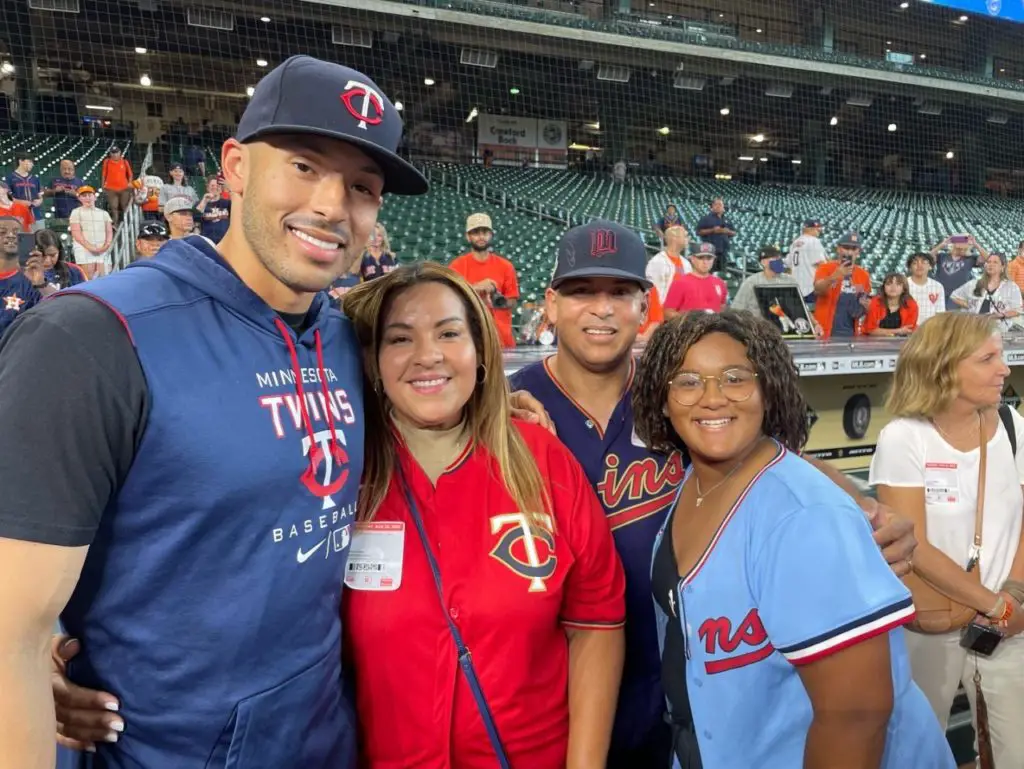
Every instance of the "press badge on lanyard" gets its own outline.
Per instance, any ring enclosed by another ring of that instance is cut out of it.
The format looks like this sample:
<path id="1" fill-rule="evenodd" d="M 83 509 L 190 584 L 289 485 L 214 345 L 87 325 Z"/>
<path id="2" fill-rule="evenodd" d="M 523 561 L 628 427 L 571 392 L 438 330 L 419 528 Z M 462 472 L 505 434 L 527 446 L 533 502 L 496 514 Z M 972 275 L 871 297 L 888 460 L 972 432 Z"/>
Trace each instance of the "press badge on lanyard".
<path id="1" fill-rule="evenodd" d="M 405 522 L 372 521 L 356 524 L 350 547 L 344 584 L 351 589 L 369 591 L 395 591 L 401 586 L 404 548 Z"/>
<path id="2" fill-rule="evenodd" d="M 926 504 L 958 504 L 960 500 L 960 493 L 956 463 L 946 463 L 928 462 L 925 466 L 925 480 Z"/>

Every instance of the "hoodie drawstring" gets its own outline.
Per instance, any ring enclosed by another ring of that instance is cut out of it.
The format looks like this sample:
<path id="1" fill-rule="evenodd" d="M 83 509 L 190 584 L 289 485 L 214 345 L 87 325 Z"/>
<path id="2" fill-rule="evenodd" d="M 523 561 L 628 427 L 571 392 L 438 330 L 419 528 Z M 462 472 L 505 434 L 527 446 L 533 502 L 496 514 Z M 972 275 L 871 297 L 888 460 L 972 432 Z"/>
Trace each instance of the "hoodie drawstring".
<path id="1" fill-rule="evenodd" d="M 314 494 L 321 497 L 328 496 L 339 491 L 348 479 L 348 469 L 337 473 L 337 477 L 328 485 L 320 484 L 316 477 L 316 472 L 324 457 L 323 449 L 317 444 L 302 382 L 301 369 L 291 331 L 280 318 L 275 318 L 275 323 L 285 342 L 290 356 L 296 393 L 299 401 L 303 422 L 310 442 L 309 463 L 301 478 L 302 483 Z M 348 463 L 348 455 L 337 439 L 332 411 L 332 402 L 327 388 L 320 331 L 316 330 L 314 335 L 317 358 L 317 370 L 329 433 L 327 444 L 329 453 L 339 468 Z"/>

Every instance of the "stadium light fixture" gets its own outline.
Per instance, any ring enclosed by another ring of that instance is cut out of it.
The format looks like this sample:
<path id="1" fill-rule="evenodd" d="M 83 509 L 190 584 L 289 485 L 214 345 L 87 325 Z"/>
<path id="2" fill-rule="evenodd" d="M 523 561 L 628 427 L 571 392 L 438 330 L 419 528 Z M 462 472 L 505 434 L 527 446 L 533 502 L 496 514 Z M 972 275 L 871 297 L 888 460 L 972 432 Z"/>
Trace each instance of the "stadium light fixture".
<path id="1" fill-rule="evenodd" d="M 791 163 L 795 165 L 799 165 L 803 163 L 801 159 L 791 159 Z"/>
<path id="2" fill-rule="evenodd" d="M 139 82 L 143 87 L 148 87 L 152 85 L 152 80 L 148 74 L 143 74 L 140 78 Z"/>
<path id="3" fill-rule="evenodd" d="M 255 89 L 253 86 L 248 86 L 246 89 L 246 95 L 251 98 L 254 95 Z"/>
<path id="4" fill-rule="evenodd" d="M 509 91 L 510 95 L 515 96 L 519 95 L 521 90 L 517 87 L 512 87 Z"/>
<path id="5" fill-rule="evenodd" d="M 670 128 L 668 126 L 664 126 L 656 130 L 658 133 L 663 136 L 667 136 L 670 132 Z"/>
<path id="6" fill-rule="evenodd" d="M 268 66 L 268 62 L 266 59 L 260 58 L 256 60 L 256 65 L 259 67 L 266 67 Z"/>
<path id="7" fill-rule="evenodd" d="M 886 44 L 887 46 L 891 46 L 892 45 L 892 41 L 888 40 L 887 39 Z"/>
<path id="8" fill-rule="evenodd" d="M 967 22 L 970 18 L 966 15 L 961 15 L 958 20 L 962 23 Z"/>
<path id="9" fill-rule="evenodd" d="M 926 54 L 925 53 L 921 53 L 919 56 L 919 58 L 923 60 L 927 58 Z"/>
<path id="10" fill-rule="evenodd" d="M 99 111 L 110 112 L 114 111 L 114 107 L 105 105 L 86 104 L 85 107 L 86 109 Z"/>
<path id="11" fill-rule="evenodd" d="M 947 151 L 945 155 L 946 160 L 950 160 L 954 159 L 955 155 L 956 154 L 952 151 Z"/>
<path id="12" fill-rule="evenodd" d="M 15 72 L 15 68 L 13 64 L 8 61 L 4 61 L 0 66 L 0 74 L 7 75 L 13 74 Z"/>
<path id="13" fill-rule="evenodd" d="M 271 20 L 271 18 L 267 16 L 260 16 L 260 21 L 264 23 L 269 23 Z"/>
<path id="14" fill-rule="evenodd" d="M 761 143 L 765 141 L 765 136 L 759 133 L 751 137 L 752 141 L 756 143 Z"/>
<path id="15" fill-rule="evenodd" d="M 762 28 L 757 28 L 756 31 L 757 34 L 762 34 L 763 32 Z"/>
<path id="16" fill-rule="evenodd" d="M 431 86 L 435 85 L 435 80 L 431 78 L 427 77 L 429 78 L 425 78 L 423 82 L 425 86 Z"/>
<path id="17" fill-rule="evenodd" d="M 139 46 L 134 48 L 135 53 L 138 54 L 146 54 L 147 52 L 147 48 L 145 47 Z"/>
<path id="18" fill-rule="evenodd" d="M 908 9 L 909 7 L 909 2 L 904 1 L 900 3 L 899 8 L 903 10 Z"/>
<path id="19" fill-rule="evenodd" d="M 895 123 L 892 123 L 888 124 L 887 129 L 890 132 L 896 132 L 897 130 L 897 124 Z"/>
<path id="20" fill-rule="evenodd" d="M 473 107 L 469 113 L 467 117 L 465 122 L 468 123 L 472 122 L 479 114 L 478 107 Z"/>
<path id="21" fill-rule="evenodd" d="M 396 111 L 397 111 L 401 112 L 404 108 L 404 104 L 400 101 L 396 101 L 394 104 Z"/>
<path id="22" fill-rule="evenodd" d="M 837 126 L 839 122 L 839 120 L 837 116 L 833 116 L 830 120 L 830 126 Z"/>
<path id="23" fill-rule="evenodd" d="M 766 162 L 768 161 L 768 157 L 767 156 L 763 156 L 759 158 L 760 162 Z"/>
<path id="24" fill-rule="evenodd" d="M 738 160 L 741 161 L 745 161 L 749 162 L 754 160 L 754 156 L 739 156 Z"/>
<path id="25" fill-rule="evenodd" d="M 724 107 L 720 109 L 720 114 L 723 116 L 727 116 L 729 115 L 731 111 L 729 107 Z"/>

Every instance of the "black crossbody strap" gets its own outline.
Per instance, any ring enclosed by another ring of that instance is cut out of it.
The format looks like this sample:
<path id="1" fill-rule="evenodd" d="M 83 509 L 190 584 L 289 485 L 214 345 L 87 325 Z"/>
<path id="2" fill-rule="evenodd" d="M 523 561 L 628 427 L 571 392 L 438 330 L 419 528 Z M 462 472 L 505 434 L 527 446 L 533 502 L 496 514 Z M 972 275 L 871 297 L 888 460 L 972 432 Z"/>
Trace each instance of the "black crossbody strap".
<path id="1" fill-rule="evenodd" d="M 1016 433 L 1015 426 L 1012 415 L 1010 412 L 1011 406 L 1004 404 L 998 408 L 999 416 L 1002 422 L 1008 436 L 1014 458 L 1016 458 L 1017 448 Z"/>

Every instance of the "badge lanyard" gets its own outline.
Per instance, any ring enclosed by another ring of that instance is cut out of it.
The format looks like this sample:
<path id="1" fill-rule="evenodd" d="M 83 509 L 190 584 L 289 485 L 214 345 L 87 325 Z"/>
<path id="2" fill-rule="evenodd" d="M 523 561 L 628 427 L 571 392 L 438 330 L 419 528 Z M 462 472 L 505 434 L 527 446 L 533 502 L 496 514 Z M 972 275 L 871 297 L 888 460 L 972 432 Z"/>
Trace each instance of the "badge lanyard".
<path id="1" fill-rule="evenodd" d="M 459 630 L 446 610 L 439 568 L 432 552 L 421 516 L 401 467 L 396 465 L 396 471 L 404 492 L 409 511 L 422 543 L 433 578 L 443 612 L 456 646 L 458 661 L 473 695 L 493 749 L 496 754 L 501 769 L 511 769 L 506 755 L 490 710 L 475 672 L 470 651 L 466 646 Z"/>

